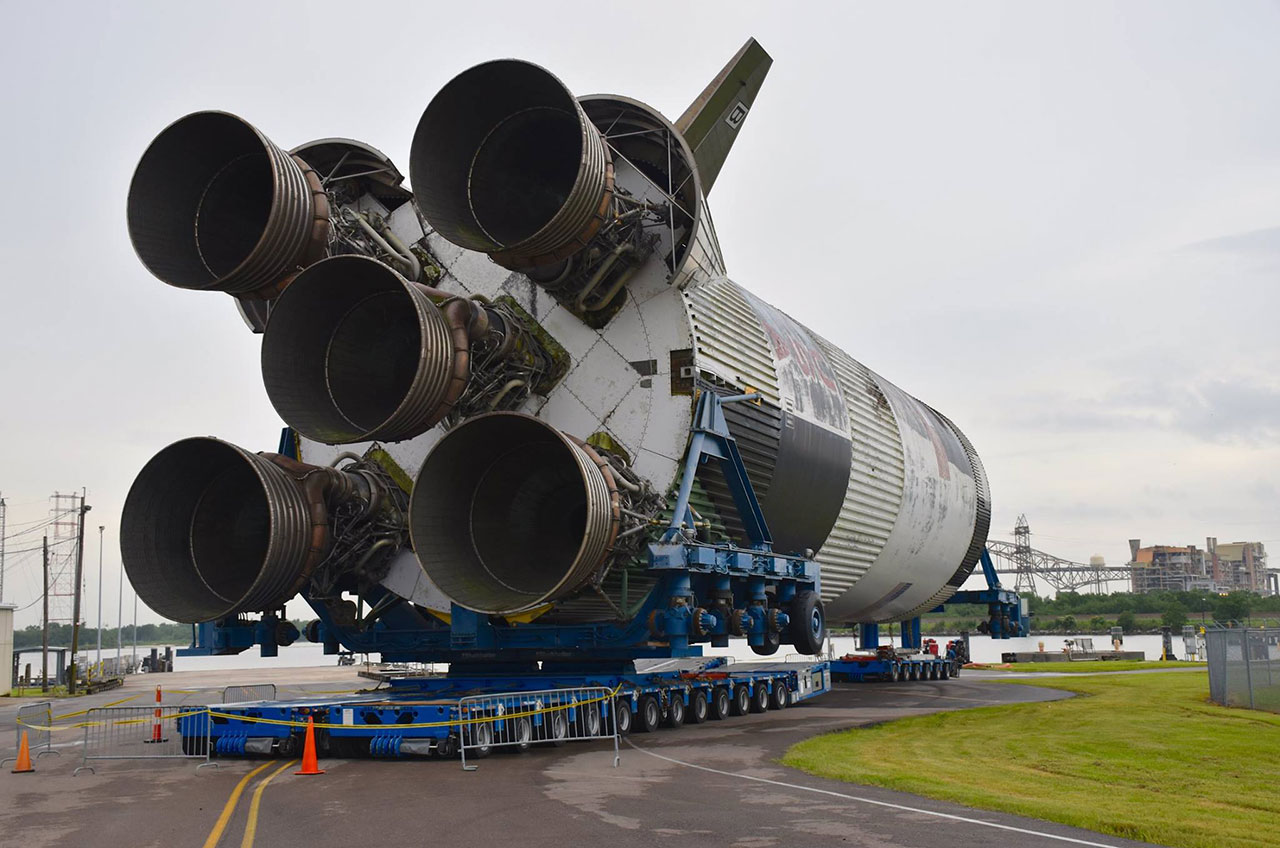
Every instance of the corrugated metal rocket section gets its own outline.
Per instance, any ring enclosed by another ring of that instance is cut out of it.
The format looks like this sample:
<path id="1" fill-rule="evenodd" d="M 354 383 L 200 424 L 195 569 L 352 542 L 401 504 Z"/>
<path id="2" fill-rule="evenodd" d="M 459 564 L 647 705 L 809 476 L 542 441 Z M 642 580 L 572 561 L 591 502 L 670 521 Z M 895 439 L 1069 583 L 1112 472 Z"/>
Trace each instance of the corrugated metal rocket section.
<path id="1" fill-rule="evenodd" d="M 754 39 L 750 39 L 689 107 L 675 124 L 694 153 L 704 193 L 709 194 L 772 63 L 772 59 Z"/>

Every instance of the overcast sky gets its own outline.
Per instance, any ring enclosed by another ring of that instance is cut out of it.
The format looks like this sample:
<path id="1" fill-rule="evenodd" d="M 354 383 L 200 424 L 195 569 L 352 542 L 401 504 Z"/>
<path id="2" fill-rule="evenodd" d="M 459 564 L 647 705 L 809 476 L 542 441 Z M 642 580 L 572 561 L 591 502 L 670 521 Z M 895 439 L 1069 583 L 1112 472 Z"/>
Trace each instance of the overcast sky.
<path id="1" fill-rule="evenodd" d="M 134 475 L 157 450 L 186 435 L 215 435 L 256 450 L 274 448 L 280 425 L 261 386 L 257 347 L 226 295 L 169 289 L 145 272 L 129 246 L 123 209 L 132 169 L 154 134 L 180 115 L 209 107 L 241 114 L 285 148 L 323 136 L 355 136 L 385 150 L 405 171 L 412 132 L 431 95 L 453 75 L 482 60 L 513 55 L 546 65 L 579 94 L 605 91 L 637 97 L 675 118 L 749 35 L 774 56 L 774 66 L 710 199 L 731 276 L 956 421 L 984 458 L 994 494 L 993 539 L 1008 539 L 1018 513 L 1029 515 L 1035 546 L 1070 559 L 1126 562 L 1131 536 L 1152 544 L 1264 539 L 1280 554 L 1280 345 L 1276 340 L 1280 254 L 1280 9 L 1273 3 L 979 3 L 927 5 L 692 3 L 574 4 L 547 3 L 3 3 L 8 40 L 0 59 L 4 116 L 0 253 L 5 276 L 0 322 L 0 491 L 9 503 L 10 533 L 46 517 L 51 492 L 88 488 L 87 619 L 96 623 L 97 525 L 106 525 L 106 621 L 114 623 L 120 509 Z M 39 597 L 39 554 L 10 556 L 3 599 L 25 607 Z M 39 622 L 39 603 L 18 613 L 17 626 Z M 39 533 L 9 543 L 27 549 Z"/>

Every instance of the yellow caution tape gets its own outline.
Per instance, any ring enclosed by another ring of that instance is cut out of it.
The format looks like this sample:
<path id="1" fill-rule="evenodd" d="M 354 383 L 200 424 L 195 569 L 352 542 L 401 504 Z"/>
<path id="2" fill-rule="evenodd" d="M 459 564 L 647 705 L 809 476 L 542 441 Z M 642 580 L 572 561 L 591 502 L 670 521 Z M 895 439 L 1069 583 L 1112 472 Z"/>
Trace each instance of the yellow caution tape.
<path id="1" fill-rule="evenodd" d="M 396 729 L 416 729 L 481 724 L 497 721 L 515 719 L 570 710 L 596 703 L 612 700 L 622 690 L 620 685 L 604 696 L 495 716 L 488 715 L 475 718 L 459 718 L 445 721 L 386 725 L 364 725 L 370 727 L 384 727 Z M 195 710 L 161 716 L 162 720 L 178 719 L 207 713 L 210 717 L 244 722 L 304 728 L 309 725 L 322 729 L 351 729 L 360 725 L 309 722 L 251 716 L 222 712 L 203 707 Z M 53 732 L 89 727 L 147 724 L 156 721 L 155 715 L 148 715 L 134 718 L 111 721 L 87 721 L 58 726 L 34 724 L 18 719 L 16 724 L 36 730 Z M 57 717 L 64 718 L 87 713 L 96 708 Z M 522 697 L 521 693 L 516 693 L 511 697 Z"/>

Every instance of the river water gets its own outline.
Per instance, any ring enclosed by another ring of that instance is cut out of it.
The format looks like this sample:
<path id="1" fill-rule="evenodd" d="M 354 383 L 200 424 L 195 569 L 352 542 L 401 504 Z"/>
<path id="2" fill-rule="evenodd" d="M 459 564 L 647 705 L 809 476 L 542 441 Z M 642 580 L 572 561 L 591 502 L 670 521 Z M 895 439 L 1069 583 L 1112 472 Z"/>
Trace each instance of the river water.
<path id="1" fill-rule="evenodd" d="M 174 657 L 175 671 L 188 671 L 251 668 L 280 668 L 336 666 L 336 657 L 323 654 L 322 645 L 300 641 L 289 647 L 280 649 L 278 658 L 259 658 L 256 648 L 237 655 L 202 657 Z M 1038 643 L 1044 642 L 1045 652 L 1060 653 L 1066 639 L 1092 638 L 1095 650 L 1111 650 L 1107 636 L 1082 634 L 1065 636 L 1036 636 L 999 640 L 979 635 L 970 636 L 972 660 L 981 663 L 998 663 L 1003 652 L 1029 652 L 1038 650 Z M 1125 637 L 1123 650 L 1143 651 L 1147 660 L 1160 659 L 1162 637 L 1155 635 L 1130 635 Z M 712 656 L 732 656 L 738 663 L 764 659 L 754 654 L 744 640 L 733 640 L 728 648 L 704 648 L 704 654 Z M 840 656 L 854 649 L 856 642 L 852 637 L 839 637 L 831 640 L 835 656 Z M 786 653 L 786 645 L 770 660 L 799 659 L 798 655 Z M 1174 639 L 1175 655 L 1184 659 L 1181 636 Z M 952 637 L 935 637 L 941 645 Z M 148 651 L 140 646 L 139 653 L 144 655 Z"/>

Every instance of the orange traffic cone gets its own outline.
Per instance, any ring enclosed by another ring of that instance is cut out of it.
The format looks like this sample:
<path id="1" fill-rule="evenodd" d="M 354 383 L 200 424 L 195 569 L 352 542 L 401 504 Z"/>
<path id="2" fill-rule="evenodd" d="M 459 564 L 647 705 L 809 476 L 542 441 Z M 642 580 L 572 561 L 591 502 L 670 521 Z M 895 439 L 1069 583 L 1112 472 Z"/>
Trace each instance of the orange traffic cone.
<path id="1" fill-rule="evenodd" d="M 19 750 L 12 773 L 27 773 L 35 771 L 30 755 L 28 737 L 27 731 L 24 730 L 21 736 Z"/>
<path id="2" fill-rule="evenodd" d="M 305 743 L 301 770 L 294 773 L 298 775 L 322 775 L 325 771 L 318 768 L 314 731 L 313 716 L 309 716 L 305 736 Z"/>
<path id="3" fill-rule="evenodd" d="M 151 739 L 145 740 L 147 744 L 154 743 L 160 743 L 167 742 L 162 733 L 162 711 L 160 706 L 162 699 L 161 685 L 157 685 L 156 690 L 155 701 L 157 705 L 154 711 L 154 718 Z"/>

